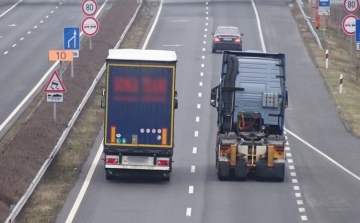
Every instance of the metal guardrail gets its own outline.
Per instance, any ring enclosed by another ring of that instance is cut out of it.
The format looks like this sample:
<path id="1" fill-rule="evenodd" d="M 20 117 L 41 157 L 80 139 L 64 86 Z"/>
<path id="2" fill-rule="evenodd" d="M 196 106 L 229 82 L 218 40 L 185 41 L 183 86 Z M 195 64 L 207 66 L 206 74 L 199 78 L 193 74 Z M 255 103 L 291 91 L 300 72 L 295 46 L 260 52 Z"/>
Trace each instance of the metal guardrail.
<path id="1" fill-rule="evenodd" d="M 323 49 L 322 46 L 319 36 L 318 36 L 313 27 L 310 20 L 310 17 L 306 16 L 306 15 L 303 9 L 303 2 L 302 4 L 301 0 L 296 0 L 296 1 L 301 12 L 307 24 L 310 29 L 312 34 L 316 40 L 318 44 L 318 46 L 322 49 Z"/>
<path id="2" fill-rule="evenodd" d="M 87 92 L 79 106 L 69 122 L 67 126 L 53 150 L 40 169 L 27 190 L 20 200 L 18 202 L 4 223 L 14 223 L 17 216 L 31 195 L 41 179 L 54 158 L 58 151 L 61 147 L 77 118 L 84 107 L 86 103 L 93 91 L 98 81 L 104 72 L 106 67 L 105 62 L 104 64 L 94 80 L 91 86 Z M 117 49 L 120 45 L 131 26 L 135 19 L 142 5 L 143 0 L 139 0 L 139 5 L 136 10 L 132 18 L 125 29 L 119 40 L 113 49 Z"/>

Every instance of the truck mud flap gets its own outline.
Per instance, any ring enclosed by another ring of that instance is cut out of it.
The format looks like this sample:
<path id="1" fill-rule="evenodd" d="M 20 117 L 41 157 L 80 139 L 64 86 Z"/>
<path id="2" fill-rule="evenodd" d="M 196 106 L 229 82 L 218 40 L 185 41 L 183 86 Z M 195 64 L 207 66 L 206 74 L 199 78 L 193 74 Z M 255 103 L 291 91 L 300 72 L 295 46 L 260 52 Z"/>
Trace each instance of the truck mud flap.
<path id="1" fill-rule="evenodd" d="M 245 159 L 243 158 L 238 158 L 234 171 L 234 175 L 236 180 L 241 181 L 245 181 L 247 178 L 247 164 Z"/>
<path id="2" fill-rule="evenodd" d="M 218 178 L 220 181 L 227 180 L 229 179 L 230 175 L 230 162 L 228 161 L 218 161 Z"/>
<path id="3" fill-rule="evenodd" d="M 268 167 L 266 162 L 257 162 L 256 165 L 255 169 L 256 179 L 258 181 L 265 181 L 278 182 L 282 182 L 284 181 L 285 169 L 285 164 L 281 163 L 274 163 L 273 167 Z"/>

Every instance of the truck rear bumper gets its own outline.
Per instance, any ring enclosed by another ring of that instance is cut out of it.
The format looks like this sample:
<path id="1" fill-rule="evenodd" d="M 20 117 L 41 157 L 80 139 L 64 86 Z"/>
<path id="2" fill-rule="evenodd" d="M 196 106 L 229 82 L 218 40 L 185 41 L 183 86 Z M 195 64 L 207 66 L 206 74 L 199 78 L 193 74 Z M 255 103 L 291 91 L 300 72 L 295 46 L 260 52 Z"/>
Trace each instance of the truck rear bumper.
<path id="1" fill-rule="evenodd" d="M 133 165 L 105 165 L 105 168 L 108 169 L 120 169 L 137 170 L 146 170 L 163 171 L 170 171 L 170 167 L 169 166 L 165 167 L 155 166 L 151 166 Z"/>

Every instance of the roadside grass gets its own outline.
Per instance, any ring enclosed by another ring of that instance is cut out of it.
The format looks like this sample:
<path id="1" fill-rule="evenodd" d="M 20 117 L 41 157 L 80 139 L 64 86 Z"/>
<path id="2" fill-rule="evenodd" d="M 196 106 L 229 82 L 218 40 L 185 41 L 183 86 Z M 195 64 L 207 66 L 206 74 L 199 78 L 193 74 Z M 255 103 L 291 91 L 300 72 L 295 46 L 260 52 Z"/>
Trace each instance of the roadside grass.
<path id="1" fill-rule="evenodd" d="M 70 191 L 74 185 L 80 173 L 82 166 L 86 160 L 93 145 L 94 140 L 98 134 L 104 119 L 104 113 L 102 108 L 100 108 L 101 92 L 105 85 L 105 74 L 100 79 L 95 89 L 73 127 L 69 133 L 67 138 L 61 148 L 32 195 L 23 209 L 22 213 L 18 217 L 16 222 L 37 223 L 55 222 L 57 215 L 65 202 Z M 137 17 L 122 43 L 120 48 L 138 48 L 144 34 L 151 19 L 147 14 L 146 6 L 143 5 Z M 13 132 L 16 132 L 16 128 L 14 128 Z M 25 112 L 23 116 L 26 116 Z"/>
<path id="2" fill-rule="evenodd" d="M 360 82 L 359 63 L 360 53 L 356 51 L 355 41 L 353 41 L 353 63 L 352 74 L 350 77 L 350 72 L 349 63 L 350 59 L 349 48 L 349 38 L 354 38 L 354 36 L 347 36 L 342 33 L 342 30 L 330 23 L 326 31 L 316 30 L 317 33 L 320 39 L 324 50 L 320 49 L 303 18 L 297 4 L 295 4 L 292 10 L 295 20 L 297 21 L 299 29 L 311 57 L 313 58 L 315 66 L 318 68 L 324 79 L 324 81 L 336 104 L 339 115 L 350 132 L 357 137 L 360 137 L 360 116 L 359 112 L 360 106 Z M 330 50 L 329 53 L 328 70 L 325 65 L 326 56 L 326 49 Z M 339 93 L 340 78 L 340 74 L 343 74 L 342 94 Z M 308 8 L 307 2 L 304 2 L 304 9 Z"/>

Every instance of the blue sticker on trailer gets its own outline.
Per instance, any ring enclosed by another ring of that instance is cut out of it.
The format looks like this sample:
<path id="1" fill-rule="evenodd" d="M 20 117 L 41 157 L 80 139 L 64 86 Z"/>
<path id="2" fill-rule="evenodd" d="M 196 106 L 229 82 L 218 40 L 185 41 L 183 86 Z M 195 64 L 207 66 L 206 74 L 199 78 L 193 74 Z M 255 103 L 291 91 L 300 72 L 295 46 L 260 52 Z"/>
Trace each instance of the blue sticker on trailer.
<path id="1" fill-rule="evenodd" d="M 167 66 L 145 65 L 123 64 L 108 64 L 107 71 L 107 96 L 105 124 L 105 136 L 106 140 L 105 145 L 129 146 L 135 146 L 163 148 L 173 148 L 174 102 L 174 90 L 175 66 Z"/>

